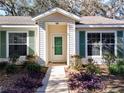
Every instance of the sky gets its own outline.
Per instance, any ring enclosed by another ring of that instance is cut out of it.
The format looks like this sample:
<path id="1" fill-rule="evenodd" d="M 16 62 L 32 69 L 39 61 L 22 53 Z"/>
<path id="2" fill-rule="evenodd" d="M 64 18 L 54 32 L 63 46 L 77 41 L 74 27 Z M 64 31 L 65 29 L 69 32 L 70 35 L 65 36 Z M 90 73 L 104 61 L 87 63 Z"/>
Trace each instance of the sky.
<path id="1" fill-rule="evenodd" d="M 5 12 L 2 10 L 0 10 L 0 15 L 5 15 Z"/>

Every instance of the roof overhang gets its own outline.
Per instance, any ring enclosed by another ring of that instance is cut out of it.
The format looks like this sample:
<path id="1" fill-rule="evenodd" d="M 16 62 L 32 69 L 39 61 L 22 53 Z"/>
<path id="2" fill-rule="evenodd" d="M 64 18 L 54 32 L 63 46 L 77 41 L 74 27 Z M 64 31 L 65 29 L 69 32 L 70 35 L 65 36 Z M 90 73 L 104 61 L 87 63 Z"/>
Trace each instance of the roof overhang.
<path id="1" fill-rule="evenodd" d="M 37 28 L 39 26 L 37 25 L 0 25 L 0 28 Z"/>
<path id="2" fill-rule="evenodd" d="M 76 28 L 105 28 L 103 27 L 109 28 L 113 27 L 114 28 L 124 28 L 124 24 L 103 24 L 105 25 L 101 24 L 103 25 L 97 24 L 90 24 L 86 25 L 88 24 L 82 24 L 84 25 L 78 24 L 80 25 L 76 25 Z"/>
<path id="3" fill-rule="evenodd" d="M 76 15 L 71 13 L 59 8 L 55 8 L 53 9 L 52 9 L 44 13 L 37 16 L 32 19 L 33 20 L 35 21 L 39 19 L 47 16 L 57 12 L 58 13 L 62 14 L 77 21 L 80 21 L 80 17 L 79 17 Z"/>

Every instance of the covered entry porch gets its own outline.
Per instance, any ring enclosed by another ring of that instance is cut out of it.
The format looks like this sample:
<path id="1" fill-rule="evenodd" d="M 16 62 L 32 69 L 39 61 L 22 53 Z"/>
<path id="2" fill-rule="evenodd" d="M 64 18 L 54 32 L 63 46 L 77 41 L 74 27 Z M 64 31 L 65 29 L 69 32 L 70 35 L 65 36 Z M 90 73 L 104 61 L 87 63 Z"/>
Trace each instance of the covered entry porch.
<path id="1" fill-rule="evenodd" d="M 50 63 L 48 62 L 53 63 L 66 63 L 67 65 L 67 23 L 61 22 L 47 22 L 46 25 L 46 48 L 47 62 Z"/>
<path id="2" fill-rule="evenodd" d="M 38 23 L 39 27 L 39 54 L 41 59 L 40 63 L 43 64 L 47 65 L 49 61 L 50 62 L 66 62 L 67 65 L 69 65 L 71 55 L 77 54 L 76 53 L 76 39 L 75 22 L 77 22 L 81 19 L 79 17 L 73 14 L 63 10 L 59 8 L 55 8 L 53 9 L 48 11 L 32 19 L 34 20 Z"/>

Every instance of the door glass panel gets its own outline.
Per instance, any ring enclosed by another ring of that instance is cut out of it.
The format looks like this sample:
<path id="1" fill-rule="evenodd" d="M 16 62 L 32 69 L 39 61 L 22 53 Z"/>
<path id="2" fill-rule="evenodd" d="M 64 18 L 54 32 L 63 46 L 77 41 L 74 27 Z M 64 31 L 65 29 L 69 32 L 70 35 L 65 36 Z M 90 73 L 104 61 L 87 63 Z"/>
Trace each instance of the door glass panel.
<path id="1" fill-rule="evenodd" d="M 54 37 L 54 51 L 55 55 L 62 55 L 62 37 Z"/>

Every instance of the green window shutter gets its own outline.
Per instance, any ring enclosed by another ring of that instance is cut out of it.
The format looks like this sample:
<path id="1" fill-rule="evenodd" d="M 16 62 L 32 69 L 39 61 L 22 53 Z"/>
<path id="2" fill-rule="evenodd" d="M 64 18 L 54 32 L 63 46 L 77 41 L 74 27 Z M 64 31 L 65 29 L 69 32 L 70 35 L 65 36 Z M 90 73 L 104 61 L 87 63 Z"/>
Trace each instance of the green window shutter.
<path id="1" fill-rule="evenodd" d="M 123 31 L 117 31 L 117 57 L 122 58 L 124 58 L 124 48 L 123 41 L 124 43 L 123 38 Z"/>
<path id="2" fill-rule="evenodd" d="M 1 31 L 0 34 L 0 58 L 6 58 L 6 31 Z"/>
<path id="3" fill-rule="evenodd" d="M 34 54 L 35 52 L 35 32 L 33 31 L 29 31 L 29 54 Z"/>
<path id="4" fill-rule="evenodd" d="M 85 31 L 80 31 L 79 34 L 79 53 L 81 57 L 85 58 Z"/>

